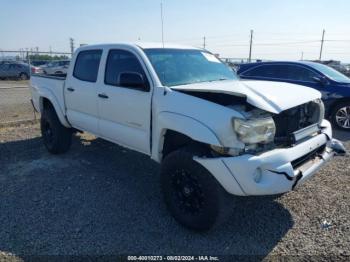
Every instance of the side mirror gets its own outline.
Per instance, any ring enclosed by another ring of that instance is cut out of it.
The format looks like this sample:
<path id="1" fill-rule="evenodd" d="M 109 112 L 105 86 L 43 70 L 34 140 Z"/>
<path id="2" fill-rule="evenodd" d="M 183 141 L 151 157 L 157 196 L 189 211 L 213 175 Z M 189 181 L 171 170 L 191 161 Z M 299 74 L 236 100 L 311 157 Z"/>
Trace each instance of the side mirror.
<path id="1" fill-rule="evenodd" d="M 149 87 L 147 83 L 142 75 L 142 74 L 134 72 L 123 72 L 119 74 L 119 85 L 123 87 L 128 87 L 138 89 L 144 91 L 149 91 Z"/>
<path id="2" fill-rule="evenodd" d="M 324 86 L 325 85 L 329 84 L 328 83 L 328 81 L 326 77 L 313 77 L 313 80 L 318 83 L 319 83 Z"/>

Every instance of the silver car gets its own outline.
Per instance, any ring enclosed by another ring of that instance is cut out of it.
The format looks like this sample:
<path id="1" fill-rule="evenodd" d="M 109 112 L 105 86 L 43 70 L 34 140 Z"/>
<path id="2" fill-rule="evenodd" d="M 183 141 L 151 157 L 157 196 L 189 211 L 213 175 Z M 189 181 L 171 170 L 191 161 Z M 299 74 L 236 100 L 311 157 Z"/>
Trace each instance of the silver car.
<path id="1" fill-rule="evenodd" d="M 62 60 L 60 61 L 53 61 L 48 63 L 48 64 L 41 66 L 40 66 L 43 70 L 44 73 L 50 75 L 63 74 L 67 74 L 67 72 L 69 65 L 70 61 L 68 60 Z"/>

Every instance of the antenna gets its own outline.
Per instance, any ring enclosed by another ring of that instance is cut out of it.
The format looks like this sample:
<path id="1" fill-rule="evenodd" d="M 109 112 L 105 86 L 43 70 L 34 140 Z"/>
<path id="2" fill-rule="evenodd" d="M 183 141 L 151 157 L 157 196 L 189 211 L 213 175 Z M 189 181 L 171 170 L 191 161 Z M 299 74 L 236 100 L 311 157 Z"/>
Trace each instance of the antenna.
<path id="1" fill-rule="evenodd" d="M 164 25 L 163 10 L 163 1 L 161 1 L 160 5 L 161 11 L 160 9 L 161 13 L 161 27 L 162 41 L 163 49 L 164 47 Z"/>

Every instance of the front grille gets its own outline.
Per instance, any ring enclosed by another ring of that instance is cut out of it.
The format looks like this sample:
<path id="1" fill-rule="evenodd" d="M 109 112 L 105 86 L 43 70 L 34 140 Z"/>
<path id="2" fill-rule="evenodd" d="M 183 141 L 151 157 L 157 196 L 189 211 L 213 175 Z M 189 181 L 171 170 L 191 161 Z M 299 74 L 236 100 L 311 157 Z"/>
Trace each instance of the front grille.
<path id="1" fill-rule="evenodd" d="M 293 132 L 297 131 L 304 128 L 314 124 L 318 123 L 320 116 L 322 112 L 321 104 L 313 101 L 284 111 L 279 114 L 274 115 L 273 118 L 275 122 L 276 127 L 275 144 L 281 146 L 290 146 L 296 141 L 293 141 Z"/>

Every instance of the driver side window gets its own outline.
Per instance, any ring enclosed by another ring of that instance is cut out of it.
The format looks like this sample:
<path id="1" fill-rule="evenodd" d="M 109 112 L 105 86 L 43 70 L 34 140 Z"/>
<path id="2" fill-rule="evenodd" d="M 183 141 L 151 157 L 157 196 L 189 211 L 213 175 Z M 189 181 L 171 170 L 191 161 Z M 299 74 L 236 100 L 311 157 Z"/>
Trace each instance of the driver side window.
<path id="1" fill-rule="evenodd" d="M 314 77 L 319 77 L 317 74 L 310 70 L 301 66 L 295 65 L 282 65 L 281 64 L 280 69 L 281 78 L 289 80 L 302 81 L 310 82 L 314 82 Z"/>
<path id="2" fill-rule="evenodd" d="M 138 58 L 135 55 L 128 51 L 122 50 L 110 50 L 108 55 L 105 72 L 105 84 L 116 86 L 120 86 L 120 77 L 121 73 L 127 73 L 125 72 L 133 73 L 137 73 L 141 75 L 146 83 L 146 86 L 149 87 L 149 84 L 147 80 L 147 77 Z M 131 86 L 127 88 L 132 88 Z"/>

